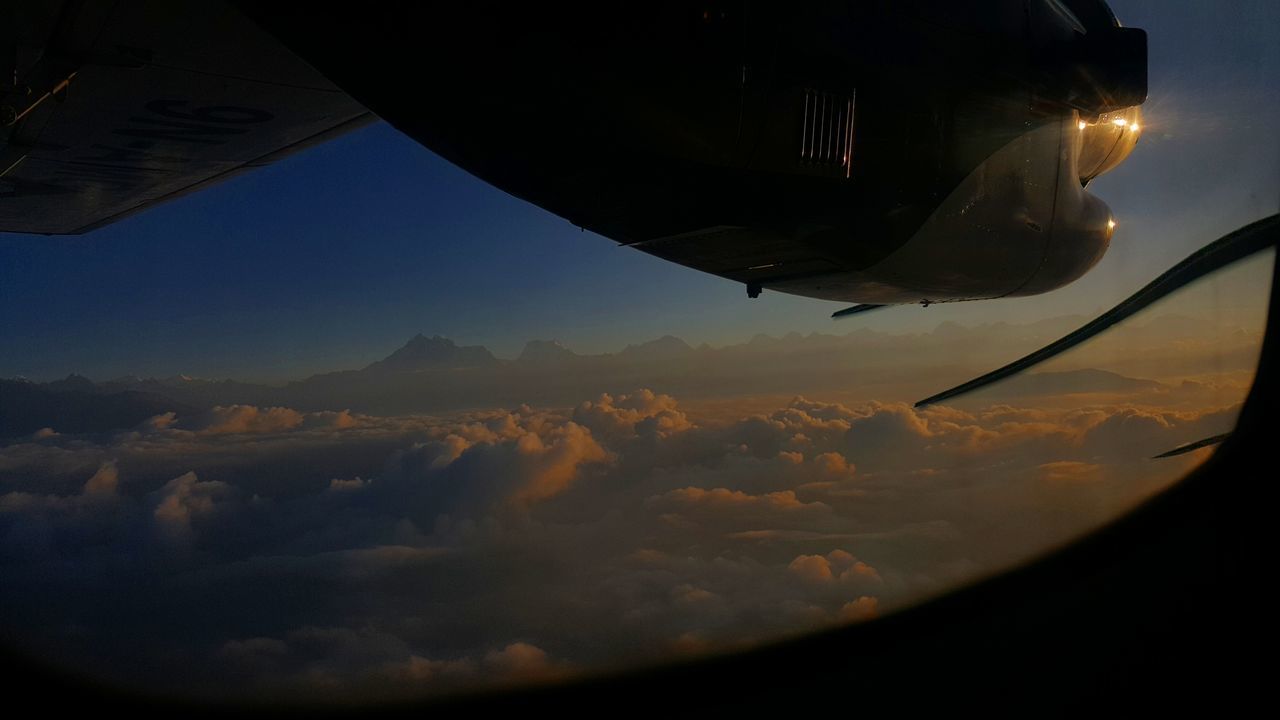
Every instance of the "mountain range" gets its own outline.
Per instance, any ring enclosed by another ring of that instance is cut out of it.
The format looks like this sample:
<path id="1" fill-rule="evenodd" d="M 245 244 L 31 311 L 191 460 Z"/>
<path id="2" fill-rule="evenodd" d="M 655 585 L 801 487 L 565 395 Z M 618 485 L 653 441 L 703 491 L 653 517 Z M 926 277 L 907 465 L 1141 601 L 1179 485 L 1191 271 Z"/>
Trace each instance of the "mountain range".
<path id="1" fill-rule="evenodd" d="M 902 400 L 996 366 L 1037 347 L 1080 324 L 1080 317 L 1062 317 L 1024 325 L 996 323 L 970 328 L 943 322 L 934 332 L 898 335 L 861 328 L 843 335 L 791 333 L 780 338 L 760 334 L 743 343 L 721 347 L 693 346 L 674 335 L 627 346 L 616 353 L 578 354 L 556 341 L 530 340 L 514 360 L 499 359 L 483 346 L 461 346 L 446 337 L 417 334 L 384 358 L 358 369 L 324 373 L 280 385 L 174 376 L 162 379 L 127 377 L 96 383 L 78 374 L 47 383 L 0 379 L 0 438 L 26 436 L 45 427 L 65 433 L 102 432 L 130 427 L 162 412 L 189 413 L 220 405 L 287 406 L 301 411 L 342 410 L 388 415 L 520 405 L 570 406 L 604 392 L 618 393 L 644 386 L 685 399 L 767 395 L 795 395 L 867 389 L 867 398 Z M 1161 389 L 1161 383 L 1094 369 L 1029 374 L 992 388 L 992 397 L 1105 392 L 1142 392 Z M 1195 333 L 1184 321 L 1156 323 L 1161 338 L 1171 332 Z"/>

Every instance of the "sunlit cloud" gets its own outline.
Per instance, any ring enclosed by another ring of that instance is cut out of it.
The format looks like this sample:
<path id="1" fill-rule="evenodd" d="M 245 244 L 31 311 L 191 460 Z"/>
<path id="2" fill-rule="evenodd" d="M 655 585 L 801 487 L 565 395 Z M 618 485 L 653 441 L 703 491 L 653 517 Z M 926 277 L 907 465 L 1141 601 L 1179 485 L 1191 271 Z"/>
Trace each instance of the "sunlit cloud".
<path id="1" fill-rule="evenodd" d="M 166 414 L 114 435 L 35 437 L 0 448 L 0 470 L 15 478 L 0 498 L 0 568 L 7 588 L 4 609 L 35 642 L 77 616 L 83 632 L 60 656 L 64 662 L 108 662 L 120 678 L 163 686 L 200 672 L 209 692 L 376 694 L 388 696 L 554 677 L 587 669 L 744 646 L 831 624 L 870 619 L 1056 544 L 1139 501 L 1183 472 L 1195 459 L 1150 462 L 1147 447 L 1167 448 L 1229 429 L 1239 407 L 1113 403 L 1052 409 L 1007 403 L 917 410 L 897 402 L 836 403 L 797 397 L 768 411 L 702 419 L 670 395 L 641 390 L 605 395 L 561 409 L 521 407 L 432 416 L 381 417 L 349 412 L 303 412 L 283 407 L 223 406 L 189 416 Z M 173 638 L 189 647 L 189 667 L 174 675 L 154 671 L 162 646 L 122 644 L 121 636 Z M 217 607 L 197 624 L 175 624 L 177 606 Z M 98 597 L 90 617 L 75 598 Z"/>

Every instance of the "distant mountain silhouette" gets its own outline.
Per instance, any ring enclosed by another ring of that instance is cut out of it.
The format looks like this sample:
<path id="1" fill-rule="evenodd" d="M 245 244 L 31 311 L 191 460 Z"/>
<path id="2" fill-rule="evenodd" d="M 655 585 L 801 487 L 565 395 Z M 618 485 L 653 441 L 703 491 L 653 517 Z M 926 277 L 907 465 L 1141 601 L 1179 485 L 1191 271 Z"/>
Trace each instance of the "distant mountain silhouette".
<path id="1" fill-rule="evenodd" d="M 515 361 L 524 364 L 545 365 L 566 362 L 572 362 L 581 357 L 562 345 L 558 341 L 530 340 Z"/>
<path id="2" fill-rule="evenodd" d="M 944 382 L 935 376 L 938 358 L 948 359 L 947 378 L 987 369 L 1052 340 L 1082 319 L 1060 316 L 1028 324 L 991 323 L 972 328 L 946 321 L 930 332 L 898 334 L 856 326 L 845 334 L 789 333 L 779 338 L 761 334 L 737 345 L 692 347 L 681 338 L 670 335 L 605 354 L 577 354 L 555 341 L 531 340 L 515 360 L 498 359 L 484 346 L 460 346 L 446 337 L 417 335 L 383 359 L 357 369 L 318 374 L 280 386 L 176 376 L 160 380 L 127 376 L 98 384 L 78 375 L 43 384 L 7 380 L 0 402 L 0 435 L 28 435 L 45 426 L 65 433 L 127 428 L 154 414 L 198 410 L 220 405 L 287 406 L 301 411 L 348 410 L 377 414 L 434 412 L 485 407 L 510 407 L 524 403 L 549 406 L 573 404 L 603 392 L 617 393 L 644 386 L 685 398 L 778 394 L 803 394 L 871 387 L 881 400 L 907 400 Z M 1091 369 L 1025 375 L 994 386 L 985 397 L 1042 396 L 1081 393 L 1134 393 L 1175 389 L 1160 382 Z M 1194 322 L 1178 320 L 1161 324 L 1151 335 L 1195 334 Z"/>
<path id="3" fill-rule="evenodd" d="M 214 380 L 177 376 L 161 379 L 149 378 L 143 379 L 127 376 L 96 384 L 97 392 L 104 393 L 139 392 L 172 398 L 188 406 L 200 408 L 231 404 L 280 405 L 280 388 L 231 380 Z"/>
<path id="4" fill-rule="evenodd" d="M 85 377 L 74 373 L 65 378 L 44 384 L 45 389 L 54 392 L 80 391 L 85 392 L 97 392 L 98 388 L 92 381 Z"/>
<path id="5" fill-rule="evenodd" d="M 684 357 L 696 352 L 685 340 L 670 335 L 666 335 L 655 340 L 639 344 L 628 345 L 619 353 L 619 357 L 627 359 L 662 360 Z"/>
<path id="6" fill-rule="evenodd" d="M 437 335 L 430 338 L 418 333 L 403 346 L 384 359 L 373 363 L 364 368 L 364 372 L 391 372 L 398 373 L 451 368 L 481 367 L 495 365 L 498 361 L 487 348 L 480 346 L 458 346 L 451 340 Z"/>
<path id="7" fill-rule="evenodd" d="M 1083 369 L 1070 371 L 1033 373 L 1016 376 L 991 388 L 990 395 L 1061 395 L 1083 393 L 1119 393 L 1151 391 L 1169 387 L 1162 383 L 1152 380 L 1133 378 L 1100 369 Z"/>
<path id="8" fill-rule="evenodd" d="M 109 432 L 131 428 L 151 417 L 168 412 L 183 414 L 196 412 L 195 408 L 158 394 L 137 391 L 105 392 L 86 378 L 74 376 L 65 380 L 42 384 L 16 380 L 0 380 L 0 438 L 27 436 L 47 427 L 59 433 L 86 433 Z"/>

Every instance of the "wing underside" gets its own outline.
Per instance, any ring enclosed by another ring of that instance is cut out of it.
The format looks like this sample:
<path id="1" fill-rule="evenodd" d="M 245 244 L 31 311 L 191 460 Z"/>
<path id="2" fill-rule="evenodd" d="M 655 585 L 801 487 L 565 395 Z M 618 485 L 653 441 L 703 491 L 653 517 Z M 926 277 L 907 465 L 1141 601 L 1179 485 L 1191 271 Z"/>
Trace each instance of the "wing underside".
<path id="1" fill-rule="evenodd" d="M 0 128 L 0 231 L 51 234 L 78 234 L 267 163 L 371 120 L 365 109 L 225 3 L 104 2 L 20 3 L 11 11 L 18 38 L 13 73 L 18 81 L 2 97 L 8 127 Z"/>

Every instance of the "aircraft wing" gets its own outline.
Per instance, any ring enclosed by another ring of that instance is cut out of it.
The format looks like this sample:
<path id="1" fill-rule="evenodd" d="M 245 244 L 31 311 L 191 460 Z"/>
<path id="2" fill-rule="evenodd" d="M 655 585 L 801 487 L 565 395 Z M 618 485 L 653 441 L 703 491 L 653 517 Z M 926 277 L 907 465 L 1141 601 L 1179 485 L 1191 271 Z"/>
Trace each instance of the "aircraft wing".
<path id="1" fill-rule="evenodd" d="M 7 19 L 16 30 L 15 84 L 0 88 L 0 232 L 78 234 L 113 222 L 128 215 L 259 166 L 368 122 L 374 116 L 234 9 L 222 2 L 88 2 L 17 2 Z"/>

